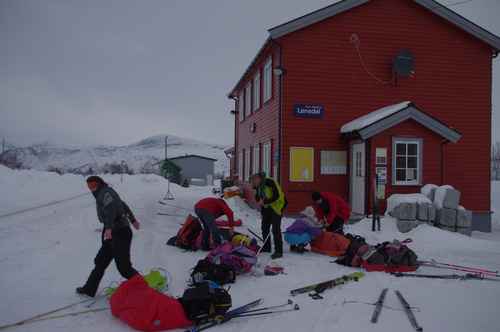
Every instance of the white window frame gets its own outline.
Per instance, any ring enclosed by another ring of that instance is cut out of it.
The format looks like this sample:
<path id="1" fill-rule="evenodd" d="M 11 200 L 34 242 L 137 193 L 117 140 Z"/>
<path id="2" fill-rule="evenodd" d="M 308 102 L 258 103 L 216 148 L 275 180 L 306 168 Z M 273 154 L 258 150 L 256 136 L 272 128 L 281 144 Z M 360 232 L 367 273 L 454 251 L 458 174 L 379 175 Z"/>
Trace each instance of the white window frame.
<path id="1" fill-rule="evenodd" d="M 240 181 L 243 180 L 243 170 L 244 166 L 243 159 L 243 150 L 240 150 L 238 154 L 238 177 Z"/>
<path id="2" fill-rule="evenodd" d="M 253 110 L 256 111 L 260 108 L 260 71 L 254 76 L 253 81 Z"/>
<path id="3" fill-rule="evenodd" d="M 245 118 L 247 118 L 251 115 L 252 109 L 252 85 L 249 81 L 245 88 Z"/>
<path id="4" fill-rule="evenodd" d="M 244 181 L 247 182 L 249 181 L 250 177 L 250 148 L 245 149 L 244 155 L 245 155 L 244 161 L 245 159 L 244 166 Z"/>
<path id="5" fill-rule="evenodd" d="M 262 145 L 262 172 L 265 172 L 266 177 L 267 176 L 271 176 L 271 142 L 267 142 Z"/>
<path id="6" fill-rule="evenodd" d="M 416 186 L 421 185 L 422 180 L 423 140 L 418 138 L 394 138 L 392 144 L 392 181 L 393 185 L 400 186 Z M 397 171 L 404 169 L 406 173 L 406 181 L 399 181 L 397 178 Z M 416 155 L 408 155 L 408 144 L 414 144 L 417 146 L 417 150 Z M 408 158 L 417 157 L 416 168 L 408 168 Z M 406 168 L 401 168 L 397 167 L 397 157 L 405 158 Z M 397 144 L 403 144 L 406 146 L 404 155 L 397 153 Z M 416 179 L 412 180 L 408 180 L 408 171 L 416 169 Z"/>
<path id="7" fill-rule="evenodd" d="M 253 173 L 255 174 L 260 172 L 260 144 L 256 144 L 253 149 Z"/>
<path id="8" fill-rule="evenodd" d="M 273 75 L 272 64 L 272 57 L 270 57 L 266 62 L 264 66 L 263 73 L 264 78 L 263 81 L 263 101 L 264 103 L 271 99 L 272 97 L 272 79 Z"/>
<path id="9" fill-rule="evenodd" d="M 241 90 L 238 97 L 238 107 L 239 117 L 239 121 L 242 122 L 245 120 L 244 101 L 244 90 Z"/>

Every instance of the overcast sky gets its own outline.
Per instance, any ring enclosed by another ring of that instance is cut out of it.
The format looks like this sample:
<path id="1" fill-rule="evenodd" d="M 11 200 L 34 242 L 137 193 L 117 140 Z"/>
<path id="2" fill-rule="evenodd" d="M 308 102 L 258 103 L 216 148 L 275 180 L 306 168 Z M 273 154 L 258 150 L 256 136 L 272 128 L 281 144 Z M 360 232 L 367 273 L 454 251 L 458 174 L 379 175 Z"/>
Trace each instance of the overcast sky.
<path id="1" fill-rule="evenodd" d="M 229 112 L 233 104 L 225 97 L 267 36 L 267 28 L 330 4 L 333 0 L 95 0 L 0 0 L 0 134 L 12 143 L 23 144 L 45 141 L 75 144 L 127 144 L 151 135 L 167 133 L 225 144 L 232 144 L 233 126 Z M 500 36 L 500 0 L 473 0 L 451 8 Z M 500 126 L 500 57 L 494 61 L 494 126 Z M 500 134 L 497 130 L 495 139 L 500 140 Z M 449 0 L 442 3 L 452 3 L 460 0 Z"/>

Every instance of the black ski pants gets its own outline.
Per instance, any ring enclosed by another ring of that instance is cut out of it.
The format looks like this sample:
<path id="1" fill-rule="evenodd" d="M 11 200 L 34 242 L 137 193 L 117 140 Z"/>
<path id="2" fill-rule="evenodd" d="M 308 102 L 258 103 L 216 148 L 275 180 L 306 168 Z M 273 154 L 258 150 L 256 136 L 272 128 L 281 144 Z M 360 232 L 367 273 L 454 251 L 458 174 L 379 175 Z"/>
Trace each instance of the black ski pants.
<path id="1" fill-rule="evenodd" d="M 118 270 L 122 277 L 129 279 L 138 273 L 132 266 L 130 258 L 130 252 L 132 237 L 132 231 L 129 226 L 112 230 L 112 239 L 108 240 L 104 240 L 104 229 L 101 236 L 102 245 L 97 254 L 94 260 L 95 266 L 89 276 L 84 288 L 91 295 L 95 295 L 98 289 L 100 282 L 104 275 L 105 271 L 113 259 L 115 262 Z"/>
<path id="2" fill-rule="evenodd" d="M 331 224 L 325 229 L 327 232 L 331 232 L 336 233 L 343 235 L 344 234 L 343 230 L 344 224 L 344 220 L 341 218 L 337 216 L 336 216 Z"/>
<path id="3" fill-rule="evenodd" d="M 263 239 L 267 240 L 263 246 L 262 251 L 267 252 L 271 252 L 271 242 L 269 236 L 271 229 L 274 242 L 274 248 L 276 253 L 283 253 L 283 244 L 281 228 L 281 222 L 282 216 L 278 214 L 270 207 L 266 208 L 263 207 L 261 211 L 262 218 L 262 222 L 261 226 Z"/>

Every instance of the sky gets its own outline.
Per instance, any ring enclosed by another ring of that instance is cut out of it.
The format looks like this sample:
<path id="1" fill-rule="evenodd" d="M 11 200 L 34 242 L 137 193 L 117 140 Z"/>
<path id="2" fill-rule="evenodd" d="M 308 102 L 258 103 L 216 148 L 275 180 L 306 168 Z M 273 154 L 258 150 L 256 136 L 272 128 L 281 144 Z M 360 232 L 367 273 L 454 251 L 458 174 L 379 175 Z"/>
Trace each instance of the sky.
<path id="1" fill-rule="evenodd" d="M 233 121 L 229 111 L 235 106 L 226 96 L 266 38 L 268 28 L 330 4 L 332 0 L 61 0 L 0 0 L 0 134 L 10 143 L 21 145 L 43 142 L 78 145 L 110 144 L 125 145 L 156 134 L 169 134 L 229 145 L 233 142 Z M 500 0 L 472 0 L 452 7 L 455 11 L 500 36 Z M 494 81 L 493 89 L 494 127 L 500 127 L 500 56 L 493 61 Z M 500 132 L 495 130 L 492 140 L 500 141 Z M 464 1 L 450 0 L 441 2 L 447 4 Z"/>

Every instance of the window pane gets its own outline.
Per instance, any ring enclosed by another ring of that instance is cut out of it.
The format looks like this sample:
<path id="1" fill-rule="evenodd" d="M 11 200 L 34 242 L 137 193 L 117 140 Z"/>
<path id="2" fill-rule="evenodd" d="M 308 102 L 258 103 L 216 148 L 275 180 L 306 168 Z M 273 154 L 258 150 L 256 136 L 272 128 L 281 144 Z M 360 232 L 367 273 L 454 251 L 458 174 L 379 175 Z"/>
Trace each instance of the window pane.
<path id="1" fill-rule="evenodd" d="M 413 143 L 411 143 L 407 145 L 408 147 L 408 155 L 416 156 L 418 151 L 418 149 L 417 144 Z"/>
<path id="2" fill-rule="evenodd" d="M 406 167 L 411 168 L 417 168 L 417 157 L 408 157 L 408 166 Z"/>
<path id="3" fill-rule="evenodd" d="M 407 167 L 406 162 L 406 157 L 396 157 L 396 168 L 405 168 Z"/>
<path id="4" fill-rule="evenodd" d="M 410 169 L 407 169 L 406 175 L 407 181 L 413 181 L 417 180 L 417 171 L 418 170 L 409 168 Z"/>
<path id="5" fill-rule="evenodd" d="M 399 155 L 406 155 L 406 144 L 402 143 L 397 143 L 396 146 L 396 154 Z"/>
<path id="6" fill-rule="evenodd" d="M 404 169 L 397 169 L 396 172 L 396 181 L 401 182 L 407 181 L 406 180 L 406 170 Z"/>

